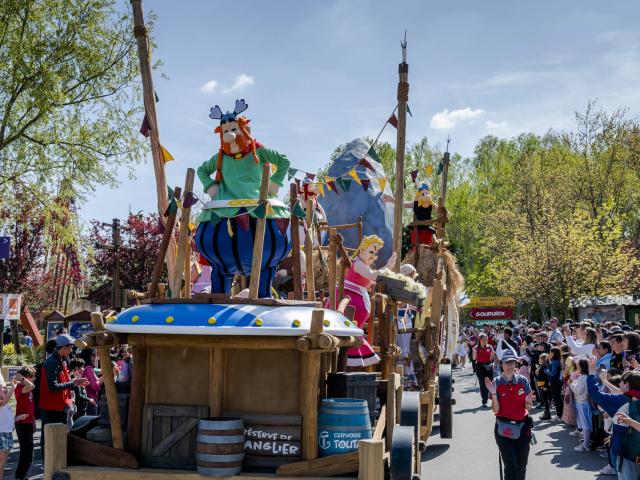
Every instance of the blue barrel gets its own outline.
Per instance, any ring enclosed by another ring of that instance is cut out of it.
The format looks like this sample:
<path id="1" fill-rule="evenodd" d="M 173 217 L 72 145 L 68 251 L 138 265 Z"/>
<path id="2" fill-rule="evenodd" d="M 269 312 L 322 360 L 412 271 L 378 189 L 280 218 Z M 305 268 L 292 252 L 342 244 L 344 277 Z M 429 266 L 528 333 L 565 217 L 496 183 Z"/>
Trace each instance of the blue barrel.
<path id="1" fill-rule="evenodd" d="M 319 439 L 318 443 L 320 455 L 325 456 L 352 452 L 358 450 L 358 443 L 360 439 L 370 439 L 372 435 L 368 406 L 366 400 L 346 398 L 328 398 L 322 400 L 318 418 L 318 433 Z"/>

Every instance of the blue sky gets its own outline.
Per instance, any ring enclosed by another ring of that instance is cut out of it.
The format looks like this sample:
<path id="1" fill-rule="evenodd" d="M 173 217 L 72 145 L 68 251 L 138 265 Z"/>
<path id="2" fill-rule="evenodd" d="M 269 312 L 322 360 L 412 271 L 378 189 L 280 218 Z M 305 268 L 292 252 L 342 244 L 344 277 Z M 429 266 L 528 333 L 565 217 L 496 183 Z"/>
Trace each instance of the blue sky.
<path id="1" fill-rule="evenodd" d="M 161 141 L 177 160 L 167 164 L 168 185 L 183 185 L 186 168 L 196 168 L 219 148 L 207 111 L 216 104 L 230 111 L 236 98 L 246 98 L 254 136 L 264 144 L 288 155 L 293 167 L 312 172 L 326 164 L 334 147 L 360 136 L 374 137 L 396 104 L 397 65 L 401 59 L 399 42 L 407 29 L 410 92 L 409 99 L 412 112 L 407 128 L 408 144 L 426 136 L 432 144 L 443 144 L 450 133 L 453 150 L 469 156 L 478 140 L 489 133 L 506 138 L 526 131 L 543 132 L 550 128 L 561 130 L 571 128 L 575 110 L 583 111 L 589 99 L 597 99 L 599 106 L 610 109 L 627 105 L 630 116 L 637 117 L 640 111 L 640 54 L 640 2 L 564 1 L 381 1 L 352 0 L 320 1 L 202 1 L 148 0 L 143 6 L 156 14 L 154 60 L 161 59 L 165 65 L 154 73 Z M 136 179 L 129 179 L 123 170 L 119 189 L 97 186 L 93 198 L 80 208 L 83 219 L 125 217 L 129 211 L 154 211 L 156 207 L 154 175 L 150 155 L 136 169 Z M 395 131 L 388 126 L 381 138 L 395 144 Z M 196 194 L 202 190 L 196 178 Z"/>

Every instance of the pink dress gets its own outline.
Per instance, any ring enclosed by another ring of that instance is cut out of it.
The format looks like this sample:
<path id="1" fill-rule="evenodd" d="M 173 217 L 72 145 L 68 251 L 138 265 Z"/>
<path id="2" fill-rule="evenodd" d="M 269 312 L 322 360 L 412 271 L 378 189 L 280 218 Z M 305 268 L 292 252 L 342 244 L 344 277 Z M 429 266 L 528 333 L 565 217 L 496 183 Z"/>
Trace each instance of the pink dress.
<path id="1" fill-rule="evenodd" d="M 358 327 L 362 327 L 369 317 L 371 309 L 371 304 L 368 289 L 373 283 L 373 282 L 355 271 L 355 262 L 362 262 L 361 258 L 356 258 L 353 262 L 351 268 L 348 269 L 345 275 L 344 295 L 350 298 L 349 305 L 353 306 L 355 310 L 354 321 L 357 323 Z M 362 367 L 378 363 L 380 359 L 366 339 L 363 336 L 363 344 L 359 347 L 352 348 L 348 350 L 348 358 L 347 365 L 353 367 Z"/>

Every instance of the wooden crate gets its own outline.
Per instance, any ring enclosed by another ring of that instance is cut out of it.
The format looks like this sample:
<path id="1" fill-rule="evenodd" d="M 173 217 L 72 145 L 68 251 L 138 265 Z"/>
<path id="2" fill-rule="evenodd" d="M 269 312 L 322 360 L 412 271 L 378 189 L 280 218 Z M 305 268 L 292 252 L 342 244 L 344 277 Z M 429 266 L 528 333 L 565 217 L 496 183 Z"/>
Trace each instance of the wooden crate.
<path id="1" fill-rule="evenodd" d="M 377 280 L 378 291 L 387 295 L 395 300 L 410 304 L 415 306 L 418 308 L 422 307 L 425 298 L 420 298 L 418 293 L 408 290 L 405 283 L 401 280 L 380 275 Z"/>
<path id="2" fill-rule="evenodd" d="M 145 405 L 143 412 L 143 431 L 141 455 L 141 465 L 145 467 L 181 469 L 195 469 L 196 435 L 198 419 L 207 418 L 209 413 L 209 407 L 203 406 L 153 405 Z"/>

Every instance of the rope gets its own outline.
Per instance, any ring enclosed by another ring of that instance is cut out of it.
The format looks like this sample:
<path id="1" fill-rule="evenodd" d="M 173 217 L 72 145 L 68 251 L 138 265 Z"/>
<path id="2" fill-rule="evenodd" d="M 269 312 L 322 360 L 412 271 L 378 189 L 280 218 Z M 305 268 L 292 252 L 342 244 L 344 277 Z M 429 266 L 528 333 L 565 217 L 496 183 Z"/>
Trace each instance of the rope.
<path id="1" fill-rule="evenodd" d="M 397 98 L 399 102 L 408 102 L 409 84 L 408 82 L 401 82 L 399 83 L 398 84 L 398 91 Z"/>
<path id="2" fill-rule="evenodd" d="M 148 35 L 148 31 L 145 25 L 134 26 L 133 32 L 135 37 L 147 37 Z"/>

